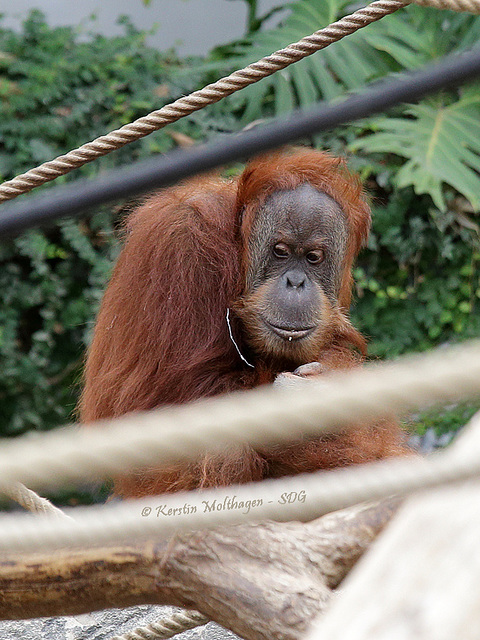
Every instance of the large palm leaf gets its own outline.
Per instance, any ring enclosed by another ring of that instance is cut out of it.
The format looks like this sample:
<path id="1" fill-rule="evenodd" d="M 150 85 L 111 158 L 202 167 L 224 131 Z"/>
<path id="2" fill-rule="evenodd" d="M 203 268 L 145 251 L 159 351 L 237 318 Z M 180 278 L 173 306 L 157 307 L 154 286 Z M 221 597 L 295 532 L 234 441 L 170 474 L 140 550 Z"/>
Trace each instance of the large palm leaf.
<path id="1" fill-rule="evenodd" d="M 232 97 L 235 107 L 243 110 L 243 120 L 248 122 L 265 115 L 264 106 L 269 104 L 276 115 L 289 111 L 296 106 L 306 106 L 321 98 L 329 100 L 341 94 L 347 89 L 359 89 L 371 79 L 386 74 L 389 67 L 383 56 L 377 55 L 374 46 L 365 41 L 364 34 L 360 31 L 345 39 L 243 90 Z M 231 68 L 241 68 L 331 23 L 348 13 L 346 9 L 352 0 L 301 0 L 291 5 L 291 12 L 281 26 L 269 31 L 256 33 L 248 41 L 238 45 L 227 62 Z"/>
<path id="2" fill-rule="evenodd" d="M 470 201 L 475 210 L 480 210 L 480 93 L 479 86 L 466 89 L 459 99 L 453 102 L 444 96 L 426 101 L 416 105 L 409 106 L 401 117 L 381 117 L 373 119 L 369 124 L 375 133 L 361 138 L 351 145 L 353 151 L 361 149 L 369 153 L 378 152 L 394 153 L 407 160 L 397 174 L 395 180 L 398 187 L 412 186 L 418 194 L 429 193 L 436 204 L 443 211 L 446 207 L 442 184 L 446 183 L 452 186 Z"/>
<path id="3" fill-rule="evenodd" d="M 464 90 L 425 100 L 416 105 L 408 105 L 398 117 L 383 116 L 370 118 L 366 129 L 374 132 L 349 145 L 352 151 L 393 153 L 407 160 L 394 178 L 398 187 L 412 186 L 418 194 L 429 194 L 440 209 L 445 210 L 446 206 L 443 185 L 448 183 L 468 199 L 476 210 L 480 210 L 480 90 L 478 85 Z M 439 11 L 413 6 L 375 25 L 375 29 L 365 31 L 365 38 L 371 45 L 384 52 L 398 64 L 399 69 L 414 69 L 451 53 L 468 49 L 480 40 L 480 19 L 476 16 Z"/>
<path id="4" fill-rule="evenodd" d="M 480 19 L 476 16 L 466 13 L 462 14 L 448 11 L 441 11 L 412 5 L 374 24 L 368 29 L 362 30 L 365 40 L 379 52 L 383 51 L 398 64 L 398 70 L 409 70 L 421 67 L 450 53 L 471 48 L 480 40 Z"/>

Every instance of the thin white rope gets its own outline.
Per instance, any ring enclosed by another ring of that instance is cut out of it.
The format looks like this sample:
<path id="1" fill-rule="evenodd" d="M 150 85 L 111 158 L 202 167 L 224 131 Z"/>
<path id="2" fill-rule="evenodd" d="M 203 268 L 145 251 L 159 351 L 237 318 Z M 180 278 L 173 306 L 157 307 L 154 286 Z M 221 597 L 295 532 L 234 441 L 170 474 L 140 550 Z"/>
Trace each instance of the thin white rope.
<path id="1" fill-rule="evenodd" d="M 66 428 L 34 438 L 28 436 L 11 441 L 0 441 L 0 491 L 17 481 L 35 489 L 58 486 L 63 482 L 99 477 L 110 477 L 136 468 L 156 466 L 180 460 L 195 459 L 208 448 L 217 449 L 234 444 L 250 444 L 254 446 L 295 440 L 304 435 L 314 435 L 338 430 L 339 426 L 363 423 L 378 415 L 387 415 L 413 410 L 428 404 L 459 400 L 480 392 L 480 342 L 472 341 L 456 348 L 442 349 L 388 363 L 370 365 L 350 372 L 334 374 L 295 388 L 277 389 L 273 387 L 264 387 L 143 414 L 133 414 L 116 420 L 98 423 L 98 428 Z"/>
<path id="2" fill-rule="evenodd" d="M 229 335 L 230 339 L 234 346 L 240 358 L 245 364 L 251 368 L 255 368 L 242 354 L 238 345 L 234 338 L 231 326 L 230 319 L 230 310 L 231 309 L 227 308 L 226 317 L 226 321 Z"/>
<path id="3" fill-rule="evenodd" d="M 459 455 L 455 448 L 424 458 L 414 456 L 391 459 L 372 464 L 267 481 L 232 487 L 159 496 L 146 499 L 68 510 L 76 522 L 61 520 L 53 522 L 48 517 L 25 515 L 4 517 L 0 519 L 0 549 L 4 552 L 34 551 L 74 546 L 100 545 L 152 538 L 165 538 L 176 532 L 210 528 L 221 525 L 272 520 L 281 522 L 295 520 L 308 521 L 330 512 L 369 500 L 375 500 L 393 495 L 405 495 L 417 490 L 436 487 L 448 483 L 463 481 L 480 476 L 480 452 L 474 449 Z M 475 417 L 475 429 L 480 429 L 480 414 Z"/>

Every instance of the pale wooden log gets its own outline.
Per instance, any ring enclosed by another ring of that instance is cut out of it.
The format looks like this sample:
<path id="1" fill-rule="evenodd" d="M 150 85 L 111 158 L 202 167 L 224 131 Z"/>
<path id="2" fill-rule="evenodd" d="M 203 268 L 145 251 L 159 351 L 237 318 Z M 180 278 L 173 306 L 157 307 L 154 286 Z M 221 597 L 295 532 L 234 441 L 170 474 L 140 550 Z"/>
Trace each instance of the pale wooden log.
<path id="1" fill-rule="evenodd" d="M 306 640 L 413 640 L 478 640 L 480 625 L 480 483 L 472 483 L 433 490 L 409 499 L 370 551 L 365 555 L 342 585 L 342 593 L 324 616 L 320 614 Z M 478 411 L 450 448 L 452 456 L 466 457 L 480 455 L 480 413 Z"/>
<path id="2" fill-rule="evenodd" d="M 478 640 L 480 631 L 480 484 L 473 484 L 435 490 L 411 499 L 400 511 L 388 528 L 343 584 L 341 593 L 325 616 L 319 617 L 307 640 L 434 640 Z"/>
<path id="3" fill-rule="evenodd" d="M 480 454 L 480 411 L 478 411 L 471 419 L 467 425 L 462 430 L 460 436 L 450 445 L 449 450 L 452 455 L 457 455 L 463 458 L 470 456 L 478 457 Z"/>
<path id="4" fill-rule="evenodd" d="M 311 620 L 326 607 L 332 592 L 390 519 L 397 507 L 397 501 L 392 500 L 372 505 L 362 505 L 334 513 L 307 524 L 300 523 L 241 525 L 177 536 L 168 541 L 152 542 L 134 546 L 60 551 L 53 554 L 36 554 L 3 557 L 0 561 L 0 619 L 21 619 L 34 617 L 77 614 L 89 611 L 144 603 L 167 604 L 196 609 L 248 640 L 297 640 L 303 636 Z"/>

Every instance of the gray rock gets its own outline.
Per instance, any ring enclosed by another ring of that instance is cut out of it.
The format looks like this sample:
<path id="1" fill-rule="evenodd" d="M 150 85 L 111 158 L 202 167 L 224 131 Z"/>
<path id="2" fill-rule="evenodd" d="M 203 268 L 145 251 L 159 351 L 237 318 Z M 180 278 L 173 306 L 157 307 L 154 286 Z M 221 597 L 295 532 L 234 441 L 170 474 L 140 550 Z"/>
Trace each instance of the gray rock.
<path id="1" fill-rule="evenodd" d="M 425 455 L 429 454 L 440 448 L 446 447 L 453 439 L 457 434 L 457 432 L 453 431 L 439 435 L 438 436 L 433 428 L 429 428 L 423 436 L 415 435 L 410 436 L 408 440 L 410 446 L 414 449 Z"/>
<path id="2" fill-rule="evenodd" d="M 172 607 L 144 605 L 123 609 L 111 609 L 83 615 L 36 619 L 21 621 L 8 621 L 0 622 L 0 640 L 110 640 L 113 636 L 125 633 L 167 617 L 178 610 Z M 174 637 L 179 640 L 239 640 L 238 636 L 212 622 L 206 625 L 189 630 Z"/>

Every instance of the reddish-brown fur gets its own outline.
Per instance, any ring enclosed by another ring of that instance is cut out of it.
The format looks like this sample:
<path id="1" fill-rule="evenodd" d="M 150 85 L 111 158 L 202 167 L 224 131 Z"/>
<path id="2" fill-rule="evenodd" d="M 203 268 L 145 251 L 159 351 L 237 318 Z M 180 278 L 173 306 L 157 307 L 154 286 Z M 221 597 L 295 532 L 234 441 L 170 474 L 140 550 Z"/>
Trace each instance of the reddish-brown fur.
<path id="1" fill-rule="evenodd" d="M 271 154 L 250 163 L 239 179 L 226 182 L 217 177 L 201 177 L 155 195 L 131 215 L 127 222 L 125 244 L 104 297 L 85 369 L 85 385 L 80 408 L 82 422 L 89 422 L 168 404 L 176 404 L 231 391 L 250 388 L 273 380 L 279 371 L 258 358 L 252 371 L 242 363 L 228 334 L 225 311 L 241 300 L 247 259 L 245 248 L 256 213 L 261 204 L 274 191 L 294 188 L 306 182 L 334 198 L 348 218 L 349 240 L 337 310 L 331 324 L 328 340 L 311 359 L 321 361 L 328 370 L 356 367 L 364 359 L 347 345 L 364 350 L 365 340 L 350 324 L 346 316 L 350 304 L 352 263 L 368 234 L 370 214 L 358 179 L 350 175 L 341 161 L 324 153 L 304 150 Z M 176 465 L 166 470 L 146 471 L 116 480 L 116 492 L 126 497 L 236 483 L 366 461 L 400 453 L 403 449 L 398 425 L 386 421 L 373 426 L 358 428 L 344 435 L 258 451 L 246 447 L 204 457 L 196 463 Z M 233 321 L 234 330 L 239 331 L 238 322 Z"/>

